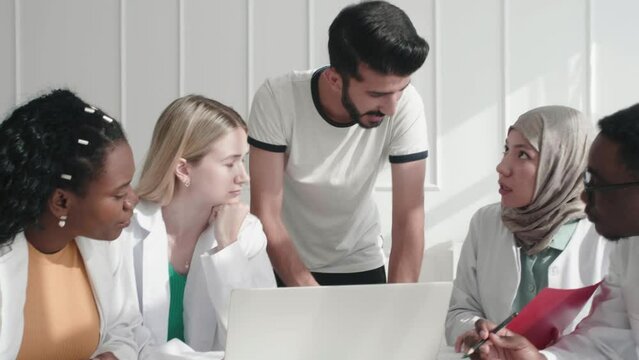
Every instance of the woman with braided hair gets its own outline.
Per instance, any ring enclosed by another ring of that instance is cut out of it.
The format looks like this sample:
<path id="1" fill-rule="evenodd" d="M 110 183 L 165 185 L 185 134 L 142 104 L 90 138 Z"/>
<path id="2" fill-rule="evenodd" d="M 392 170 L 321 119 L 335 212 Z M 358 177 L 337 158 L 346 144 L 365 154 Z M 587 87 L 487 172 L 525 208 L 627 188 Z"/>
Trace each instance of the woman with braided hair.
<path id="1" fill-rule="evenodd" d="M 141 320 L 134 297 L 130 297 L 128 268 L 122 266 L 122 251 L 114 240 L 129 223 L 137 198 L 130 186 L 134 171 L 132 154 L 122 129 L 116 121 L 98 109 L 87 104 L 69 90 L 55 90 L 16 109 L 0 126 L 0 359 L 133 359 L 138 357 L 138 347 L 134 335 Z"/>

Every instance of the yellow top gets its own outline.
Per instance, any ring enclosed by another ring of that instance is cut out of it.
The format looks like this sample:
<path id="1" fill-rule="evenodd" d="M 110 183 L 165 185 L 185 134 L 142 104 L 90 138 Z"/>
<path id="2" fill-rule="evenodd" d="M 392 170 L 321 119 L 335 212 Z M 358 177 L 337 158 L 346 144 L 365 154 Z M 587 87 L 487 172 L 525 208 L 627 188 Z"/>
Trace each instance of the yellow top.
<path id="1" fill-rule="evenodd" d="M 43 254 L 29 244 L 29 255 L 28 278 L 24 315 L 24 332 L 17 360 L 52 359 L 89 359 L 98 346 L 100 331 L 100 320 L 92 289 L 82 257 L 74 240 L 56 254 Z"/>

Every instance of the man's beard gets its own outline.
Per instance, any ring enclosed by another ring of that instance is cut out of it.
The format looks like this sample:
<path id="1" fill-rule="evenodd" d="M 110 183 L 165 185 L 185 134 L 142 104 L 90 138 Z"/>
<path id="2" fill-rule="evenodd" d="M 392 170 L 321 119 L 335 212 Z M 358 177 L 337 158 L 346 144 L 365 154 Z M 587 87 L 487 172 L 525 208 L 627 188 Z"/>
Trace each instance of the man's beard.
<path id="1" fill-rule="evenodd" d="M 344 108 L 345 108 L 352 120 L 356 121 L 360 127 L 367 129 L 375 128 L 381 125 L 382 121 L 378 122 L 379 123 L 366 124 L 361 121 L 362 114 L 360 114 L 348 94 L 349 84 L 349 79 L 343 76 L 343 84 L 342 88 L 341 101 Z M 365 115 L 386 116 L 382 112 L 376 111 L 370 111 L 364 114 Z"/>

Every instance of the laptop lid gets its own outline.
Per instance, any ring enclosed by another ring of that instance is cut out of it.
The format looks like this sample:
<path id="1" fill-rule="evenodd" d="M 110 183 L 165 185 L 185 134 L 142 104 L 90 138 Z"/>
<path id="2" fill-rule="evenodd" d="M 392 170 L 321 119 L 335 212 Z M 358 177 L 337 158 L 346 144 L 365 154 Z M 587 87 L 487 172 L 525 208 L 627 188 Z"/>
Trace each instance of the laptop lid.
<path id="1" fill-rule="evenodd" d="M 422 360 L 435 359 L 443 338 L 445 318 L 452 288 L 451 282 L 432 283 L 338 286 L 267 289 L 237 289 L 232 292 L 229 319 L 225 360 L 316 360 L 337 359 L 360 360 L 417 359 Z"/>

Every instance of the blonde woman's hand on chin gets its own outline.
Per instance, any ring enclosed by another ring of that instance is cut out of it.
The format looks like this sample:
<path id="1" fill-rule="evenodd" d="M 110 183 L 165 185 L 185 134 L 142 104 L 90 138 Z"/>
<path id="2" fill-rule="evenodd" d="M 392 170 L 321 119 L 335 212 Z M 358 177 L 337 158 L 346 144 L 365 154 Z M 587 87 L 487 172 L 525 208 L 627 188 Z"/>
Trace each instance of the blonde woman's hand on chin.
<path id="1" fill-rule="evenodd" d="M 238 202 L 236 203 L 224 204 L 213 207 L 209 221 L 214 227 L 214 232 L 217 242 L 218 251 L 231 244 L 236 241 L 239 234 L 240 228 L 249 211 L 248 205 Z"/>

